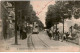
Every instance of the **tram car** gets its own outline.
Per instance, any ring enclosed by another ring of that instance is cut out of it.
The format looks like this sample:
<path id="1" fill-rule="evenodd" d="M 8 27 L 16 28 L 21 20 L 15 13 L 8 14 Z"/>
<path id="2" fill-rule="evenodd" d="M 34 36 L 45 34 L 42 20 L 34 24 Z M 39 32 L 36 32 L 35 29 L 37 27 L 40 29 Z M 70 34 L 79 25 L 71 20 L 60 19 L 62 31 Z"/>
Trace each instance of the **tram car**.
<path id="1" fill-rule="evenodd" d="M 33 25 L 33 34 L 38 34 L 39 32 L 39 28 L 37 22 L 34 22 Z"/>

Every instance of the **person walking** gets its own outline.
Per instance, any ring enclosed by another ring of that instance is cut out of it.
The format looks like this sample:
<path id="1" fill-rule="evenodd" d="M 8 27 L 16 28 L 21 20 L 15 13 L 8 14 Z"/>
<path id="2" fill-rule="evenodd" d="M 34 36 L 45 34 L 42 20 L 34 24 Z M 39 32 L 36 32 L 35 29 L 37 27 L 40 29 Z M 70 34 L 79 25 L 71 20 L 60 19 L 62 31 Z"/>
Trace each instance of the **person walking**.
<path id="1" fill-rule="evenodd" d="M 23 26 L 22 35 L 22 40 L 27 38 L 26 32 L 26 28 L 24 27 Z"/>
<path id="2" fill-rule="evenodd" d="M 54 32 L 54 40 L 56 40 L 56 29 Z"/>
<path id="3" fill-rule="evenodd" d="M 47 33 L 49 37 L 49 29 L 47 29 Z"/>
<path id="4" fill-rule="evenodd" d="M 55 37 L 56 40 L 58 40 L 58 34 L 59 36 L 58 31 L 58 27 L 56 31 L 55 29 L 56 36 Z"/>
<path id="5" fill-rule="evenodd" d="M 68 39 L 69 33 L 67 31 L 66 36 L 66 42 Z"/>
<path id="6" fill-rule="evenodd" d="M 62 34 L 62 41 L 60 42 L 63 42 L 66 38 L 66 34 L 64 34 L 66 33 Z"/>
<path id="7" fill-rule="evenodd" d="M 59 30 L 57 33 L 58 39 L 59 42 L 59 36 L 60 38 L 59 34 Z"/>
<path id="8" fill-rule="evenodd" d="M 53 34 L 51 30 L 52 29 L 49 30 L 50 36 L 49 34 L 50 38 L 51 39 Z"/>
<path id="9" fill-rule="evenodd" d="M 20 29 L 20 39 L 22 39 L 22 35 L 23 31 L 21 27 Z"/>
<path id="10" fill-rule="evenodd" d="M 53 41 L 55 37 L 55 32 L 53 30 Z"/>
<path id="11" fill-rule="evenodd" d="M 50 29 L 49 30 L 48 28 L 47 33 L 51 41 L 51 37 L 52 37 Z"/>

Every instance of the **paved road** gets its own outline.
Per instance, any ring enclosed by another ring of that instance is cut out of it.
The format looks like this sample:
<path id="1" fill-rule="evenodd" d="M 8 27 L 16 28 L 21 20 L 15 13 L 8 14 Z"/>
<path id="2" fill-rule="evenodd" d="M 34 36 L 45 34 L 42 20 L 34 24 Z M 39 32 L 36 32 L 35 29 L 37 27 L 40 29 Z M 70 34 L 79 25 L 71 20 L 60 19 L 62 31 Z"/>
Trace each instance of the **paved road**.
<path id="1" fill-rule="evenodd" d="M 52 40 L 50 40 L 47 34 L 45 34 L 47 33 L 43 31 L 38 34 L 32 34 L 30 38 L 32 40 L 31 43 L 28 44 L 33 44 L 29 46 L 33 46 L 34 49 L 47 49 L 54 51 L 71 51 L 75 52 L 76 51 L 80 51 L 79 46 L 80 48 L 80 46 L 77 45 L 69 42 L 64 41 L 64 42 Z M 53 49 L 54 50 L 52 50 L 52 49 Z"/>

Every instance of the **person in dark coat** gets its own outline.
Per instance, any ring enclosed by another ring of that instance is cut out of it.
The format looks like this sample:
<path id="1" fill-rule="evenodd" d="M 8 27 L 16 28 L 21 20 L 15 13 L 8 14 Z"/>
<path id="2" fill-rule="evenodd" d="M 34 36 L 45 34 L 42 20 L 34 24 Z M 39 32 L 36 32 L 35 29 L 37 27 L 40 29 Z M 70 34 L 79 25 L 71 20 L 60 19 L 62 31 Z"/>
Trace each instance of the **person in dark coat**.
<path id="1" fill-rule="evenodd" d="M 49 30 L 47 30 L 47 33 L 49 37 Z"/>
<path id="2" fill-rule="evenodd" d="M 55 40 L 58 40 L 58 34 L 56 29 L 55 32 Z"/>
<path id="3" fill-rule="evenodd" d="M 48 29 L 47 33 L 50 39 L 51 39 L 52 36 L 51 31 L 52 30 Z"/>
<path id="4" fill-rule="evenodd" d="M 51 40 L 51 36 L 52 37 L 49 29 L 48 28 L 47 33 L 48 35 Z"/>
<path id="5" fill-rule="evenodd" d="M 67 31 L 66 36 L 66 42 L 68 39 L 69 33 Z"/>
<path id="6" fill-rule="evenodd" d="M 20 32 L 20 39 L 22 39 L 22 35 L 23 31 L 21 27 Z"/>
<path id="7" fill-rule="evenodd" d="M 26 32 L 26 28 L 23 28 L 22 33 L 22 40 L 27 38 Z"/>
<path id="8" fill-rule="evenodd" d="M 59 41 L 59 30 L 57 33 L 58 39 Z"/>

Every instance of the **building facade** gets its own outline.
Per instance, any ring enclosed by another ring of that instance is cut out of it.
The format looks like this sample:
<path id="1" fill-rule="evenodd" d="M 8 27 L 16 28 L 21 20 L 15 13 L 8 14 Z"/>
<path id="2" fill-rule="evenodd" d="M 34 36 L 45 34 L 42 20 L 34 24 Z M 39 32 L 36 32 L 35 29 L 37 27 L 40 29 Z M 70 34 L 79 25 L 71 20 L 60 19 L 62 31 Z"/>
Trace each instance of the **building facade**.
<path id="1" fill-rule="evenodd" d="M 7 23 L 8 15 L 8 11 L 6 7 L 7 3 L 5 1 L 1 1 L 1 13 L 2 25 L 2 34 L 5 40 L 7 37 L 7 25 L 8 27 Z"/>

